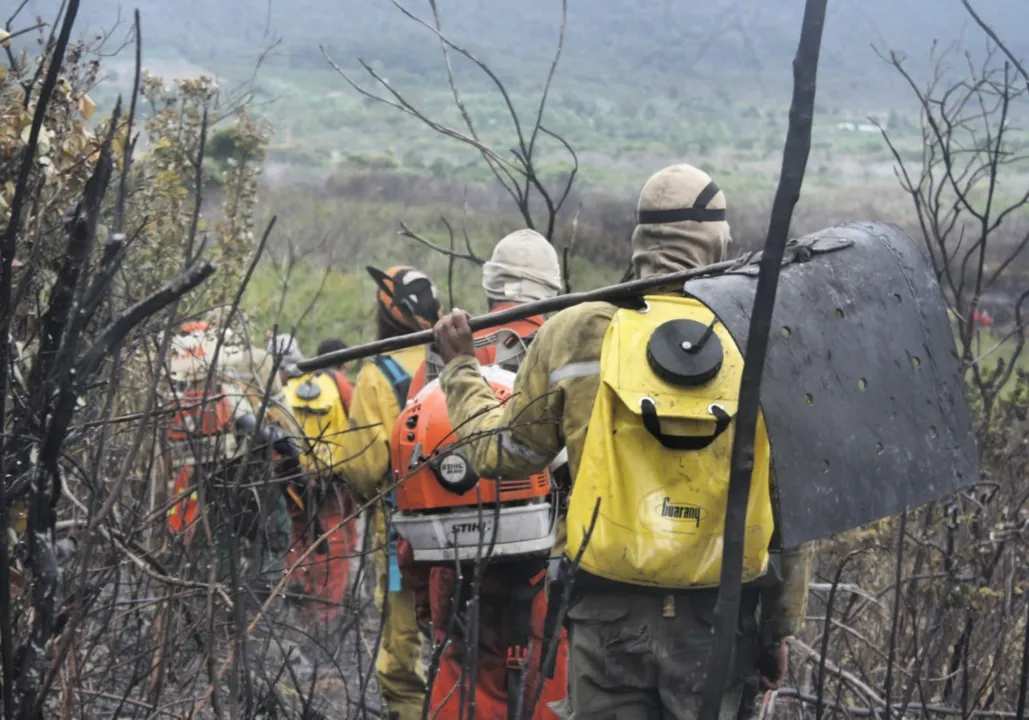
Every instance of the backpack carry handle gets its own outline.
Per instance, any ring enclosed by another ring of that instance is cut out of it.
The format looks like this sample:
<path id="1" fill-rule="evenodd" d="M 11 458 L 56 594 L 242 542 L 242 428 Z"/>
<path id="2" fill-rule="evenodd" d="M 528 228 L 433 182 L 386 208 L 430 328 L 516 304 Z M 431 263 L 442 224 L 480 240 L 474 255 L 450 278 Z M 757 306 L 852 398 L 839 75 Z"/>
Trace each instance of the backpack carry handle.
<path id="1" fill-rule="evenodd" d="M 714 433 L 708 436 L 680 436 L 666 434 L 662 432 L 655 402 L 652 398 L 645 397 L 640 400 L 642 420 L 643 424 L 647 431 L 667 449 L 678 451 L 698 451 L 706 449 L 727 429 L 731 422 L 732 418 L 720 405 L 712 403 L 707 410 L 716 418 L 716 425 Z"/>

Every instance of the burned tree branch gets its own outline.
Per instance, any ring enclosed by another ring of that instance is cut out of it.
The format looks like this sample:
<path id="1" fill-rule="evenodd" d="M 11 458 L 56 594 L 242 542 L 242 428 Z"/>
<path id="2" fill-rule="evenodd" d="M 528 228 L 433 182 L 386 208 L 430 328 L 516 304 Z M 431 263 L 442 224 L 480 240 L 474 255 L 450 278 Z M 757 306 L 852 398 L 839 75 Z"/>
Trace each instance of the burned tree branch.
<path id="1" fill-rule="evenodd" d="M 142 43 L 140 14 L 138 8 L 134 12 L 135 62 L 134 77 L 125 137 L 122 161 L 122 170 L 119 185 L 113 228 L 113 233 L 117 235 L 122 233 L 124 228 L 125 207 L 128 191 L 128 178 L 132 163 L 132 154 L 134 147 L 134 142 L 132 134 L 135 119 L 140 86 L 142 67 Z"/>
<path id="2" fill-rule="evenodd" d="M 453 230 L 444 217 L 440 219 L 447 227 L 450 234 L 451 242 L 451 249 L 444 248 L 431 241 L 410 229 L 404 222 L 400 222 L 401 228 L 398 234 L 416 241 L 434 251 L 451 258 L 466 260 L 480 266 L 484 265 L 486 261 L 474 254 L 469 246 L 468 252 L 463 253 L 453 250 L 453 239 L 454 235 Z"/>
<path id="3" fill-rule="evenodd" d="M 722 565 L 716 610 L 716 637 L 705 682 L 700 714 L 701 720 L 716 720 L 719 716 L 723 691 L 730 668 L 740 606 L 745 527 L 760 403 L 761 384 L 771 327 L 779 274 L 788 238 L 794 208 L 800 196 L 810 148 L 818 65 L 827 0 L 807 0 L 797 53 L 793 64 L 794 88 L 780 179 L 772 210 L 767 238 L 761 260 L 745 355 L 733 446 L 723 539 Z"/>
<path id="4" fill-rule="evenodd" d="M 47 22 L 38 22 L 22 29 L 11 31 L 4 36 L 3 41 L 5 45 L 14 39 L 20 36 L 47 26 Z"/>
<path id="5" fill-rule="evenodd" d="M 552 242 L 557 219 L 578 172 L 578 157 L 568 141 L 543 126 L 543 117 L 554 77 L 563 51 L 567 18 L 567 0 L 562 0 L 561 18 L 558 40 L 541 93 L 531 129 L 526 127 L 519 115 L 509 90 L 491 67 L 466 48 L 453 42 L 444 31 L 437 2 L 430 0 L 432 22 L 419 17 L 397 0 L 392 0 L 393 4 L 405 17 L 434 34 L 440 45 L 451 94 L 465 128 L 464 132 L 428 117 L 364 60 L 358 60 L 361 66 L 384 93 L 380 94 L 363 87 L 330 58 L 323 46 L 321 51 L 331 65 L 352 88 L 366 98 L 389 106 L 415 118 L 434 131 L 463 143 L 477 150 L 495 178 L 514 202 L 527 227 L 531 229 L 546 227 L 545 236 Z M 514 160 L 490 146 L 480 135 L 458 88 L 451 59 L 451 52 L 462 56 L 482 72 L 500 95 L 514 130 L 514 147 L 510 152 Z M 558 196 L 545 183 L 537 170 L 536 155 L 540 134 L 555 138 L 572 159 L 573 167 Z M 545 223 L 538 223 L 533 216 L 533 202 L 534 192 L 543 203 L 547 216 Z"/>
<path id="6" fill-rule="evenodd" d="M 979 27 L 1002 52 L 1017 70 L 1022 77 L 1028 89 L 1029 87 L 1029 73 L 1017 56 L 1014 55 L 997 34 L 981 17 L 976 11 L 969 0 L 961 0 L 964 7 L 973 20 Z"/>
<path id="7" fill-rule="evenodd" d="M 555 214 L 560 211 L 570 194 L 573 185 L 579 170 L 579 161 L 578 156 L 574 149 L 563 136 L 551 131 L 548 129 L 540 126 L 539 130 L 546 135 L 558 141 L 566 150 L 572 159 L 573 163 L 573 167 L 570 172 L 564 188 L 560 196 L 554 206 L 555 210 Z M 552 234 L 553 228 L 552 223 L 549 227 L 549 233 Z"/>
<path id="8" fill-rule="evenodd" d="M 83 356 L 79 363 L 81 375 L 90 375 L 96 371 L 103 360 L 116 344 L 122 341 L 134 327 L 190 292 L 214 274 L 216 268 L 211 262 L 202 262 L 193 266 L 182 275 L 168 283 L 165 287 L 118 314 L 110 325 L 101 333 L 99 338 Z"/>
<path id="9" fill-rule="evenodd" d="M 1018 354 L 1005 368 L 992 372 L 982 367 L 981 329 L 977 321 L 984 299 L 1006 284 L 1013 268 L 1029 246 L 1029 233 L 1020 232 L 1018 241 L 1002 246 L 998 232 L 1013 221 L 1029 203 L 1029 192 L 1019 187 L 1012 195 L 1005 191 L 1008 174 L 1017 174 L 1025 158 L 1013 121 L 1029 90 L 1018 79 L 1022 67 L 966 0 L 962 3 L 988 40 L 983 60 L 974 62 L 971 54 L 964 53 L 965 77 L 954 80 L 946 79 L 943 63 L 954 50 L 937 53 L 935 46 L 929 58 L 934 64 L 932 79 L 924 87 L 914 78 L 897 52 L 878 54 L 897 71 L 921 106 L 922 157 L 920 169 L 913 171 L 886 130 L 880 130 L 890 150 L 901 186 L 910 198 L 936 272 L 956 317 L 959 352 L 973 388 L 982 401 L 981 432 L 988 426 L 1023 347 L 1014 348 Z"/>
<path id="10" fill-rule="evenodd" d="M 542 127 L 543 117 L 551 86 L 563 51 L 567 21 L 567 0 L 562 0 L 561 11 L 561 19 L 557 44 L 541 94 L 533 130 L 528 145 L 527 154 L 531 156 L 535 147 L 536 140 L 540 131 L 551 134 Z M 574 153 L 566 143 L 566 147 L 574 158 Z"/>
<path id="11" fill-rule="evenodd" d="M 453 72 L 449 51 L 449 46 L 442 32 L 442 25 L 437 3 L 433 0 L 429 0 L 433 14 L 435 26 L 431 27 L 424 21 L 414 15 L 397 1 L 393 0 L 394 5 L 404 14 L 411 19 L 436 33 L 440 41 L 440 45 L 448 77 L 448 81 L 454 101 L 472 137 L 479 141 L 477 132 L 471 117 L 460 95 Z M 501 164 L 496 163 L 490 155 L 479 151 L 484 160 L 502 186 L 516 202 L 520 202 L 520 190 L 517 180 L 508 168 Z"/>
<path id="12" fill-rule="evenodd" d="M 349 85 L 363 96 L 401 111 L 421 121 L 435 131 L 464 143 L 490 156 L 492 160 L 516 171 L 521 171 L 518 167 L 486 145 L 471 137 L 449 127 L 433 121 L 409 103 L 383 78 L 369 65 L 362 60 L 358 61 L 372 78 L 390 92 L 396 99 L 392 100 L 368 91 L 357 83 L 328 55 L 323 46 L 319 46 L 321 51 L 330 65 Z"/>

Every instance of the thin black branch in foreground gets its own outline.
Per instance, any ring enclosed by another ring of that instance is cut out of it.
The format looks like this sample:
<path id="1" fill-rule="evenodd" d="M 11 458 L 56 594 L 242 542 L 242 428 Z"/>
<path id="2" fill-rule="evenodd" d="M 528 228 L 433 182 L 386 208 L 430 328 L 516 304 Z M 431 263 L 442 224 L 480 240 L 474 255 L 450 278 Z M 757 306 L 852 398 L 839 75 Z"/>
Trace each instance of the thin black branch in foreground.
<path id="1" fill-rule="evenodd" d="M 923 713 L 923 716 L 935 715 L 947 717 L 977 718 L 983 720 L 989 719 L 998 720 L 1011 720 L 1017 716 L 1010 712 L 986 710 L 967 712 L 958 707 L 917 703 L 913 703 L 907 707 L 909 711 Z M 839 711 L 846 716 L 860 718 L 883 718 L 883 706 L 865 707 L 849 706 L 837 701 L 824 703 L 826 707 Z M 817 705 L 817 698 L 794 688 L 782 688 L 774 692 L 778 698 L 791 699 L 797 700 L 804 705 Z"/>
<path id="2" fill-rule="evenodd" d="M 824 708 L 824 687 L 826 675 L 826 663 L 828 655 L 830 632 L 832 625 L 832 616 L 836 595 L 841 583 L 843 573 L 849 561 L 864 551 L 855 551 L 845 556 L 838 566 L 829 594 L 826 604 L 825 617 L 818 671 L 816 678 L 817 688 L 815 706 L 815 720 L 822 720 Z"/>
<path id="3" fill-rule="evenodd" d="M 136 8 L 134 16 L 135 55 L 134 78 L 122 158 L 122 170 L 120 178 L 113 227 L 113 234 L 122 234 L 124 227 L 125 207 L 127 195 L 128 178 L 131 166 L 134 143 L 132 135 L 140 87 L 142 67 L 141 46 L 142 41 L 140 12 Z"/>
<path id="4" fill-rule="evenodd" d="M 45 115 L 62 66 L 79 5 L 79 0 L 69 0 L 58 39 L 53 52 L 34 112 L 28 142 L 22 150 L 23 154 L 15 185 L 15 193 L 11 205 L 9 222 L 4 236 L 0 259 L 0 263 L 3 267 L 3 286 L 10 285 L 8 275 L 14 255 L 17 232 L 20 224 L 22 207 L 29 191 L 28 182 Z M 5 335 L 9 325 L 9 308 L 1 307 L 2 315 L 0 331 Z"/>
<path id="5" fill-rule="evenodd" d="M 590 542 L 599 514 L 601 500 L 598 496 L 593 509 L 589 524 L 585 530 L 582 544 L 568 567 L 568 575 L 563 589 L 557 618 L 554 624 L 555 635 L 540 666 L 538 681 L 532 701 L 528 708 L 527 717 L 534 717 L 535 710 L 542 696 L 544 689 L 545 680 L 554 666 L 559 645 L 560 630 L 563 626 L 571 600 L 574 584 L 574 576 L 581 564 L 582 558 Z"/>
<path id="6" fill-rule="evenodd" d="M 40 378 L 37 406 L 45 409 L 36 422 L 43 439 L 37 446 L 40 463 L 29 463 L 30 493 L 27 529 L 28 565 L 33 574 L 32 593 L 33 615 L 30 632 L 20 648 L 21 661 L 17 681 L 16 707 L 20 718 L 38 717 L 48 689 L 44 679 L 46 656 L 40 652 L 59 631 L 57 612 L 63 584 L 53 543 L 56 506 L 61 494 L 61 483 L 58 462 L 60 447 L 67 436 L 77 397 L 75 390 L 76 380 L 83 384 L 84 379 L 77 376 L 73 362 L 89 317 L 80 311 L 86 290 L 85 279 L 89 258 L 95 245 L 99 217 L 113 169 L 111 146 L 121 111 L 120 99 L 116 105 L 95 169 L 86 183 L 82 199 L 66 217 L 69 237 L 65 261 L 60 269 L 44 325 L 45 339 L 52 340 L 50 372 Z"/>
<path id="7" fill-rule="evenodd" d="M 15 184 L 15 190 L 11 205 L 9 222 L 0 245 L 0 336 L 3 340 L 3 360 L 0 364 L 0 449 L 0 469 L 7 466 L 6 408 L 11 367 L 8 346 L 12 312 L 13 266 L 23 207 L 30 191 L 29 180 L 44 118 L 62 66 L 79 5 L 79 0 L 70 0 L 34 112 L 28 143 L 22 150 L 23 155 Z M 8 524 L 8 497 L 5 472 L 0 481 L 0 581 L 0 671 L 2 675 L 2 705 L 4 718 L 14 718 L 14 693 L 13 630 L 11 622 L 10 585 L 10 561 L 7 542 Z"/>
<path id="8" fill-rule="evenodd" d="M 899 625 L 901 600 L 903 593 L 902 583 L 903 575 L 904 546 L 907 524 L 907 513 L 903 512 L 900 519 L 895 565 L 895 576 L 894 601 L 892 613 L 887 666 L 884 690 L 886 713 L 887 718 L 891 718 L 891 703 L 892 683 L 895 661 L 897 638 Z"/>
<path id="9" fill-rule="evenodd" d="M 793 63 L 794 88 L 780 180 L 772 210 L 767 238 L 761 260 L 744 361 L 732 455 L 723 539 L 723 554 L 716 612 L 716 636 L 709 664 L 701 706 L 700 720 L 715 720 L 719 717 L 723 693 L 730 669 L 740 606 L 744 536 L 760 404 L 761 381 L 766 357 L 779 276 L 795 205 L 799 199 L 810 149 L 818 64 L 827 0 L 807 0 L 797 53 Z"/>
<path id="10" fill-rule="evenodd" d="M 1009 49 L 1001 40 L 993 29 L 981 17 L 975 10 L 969 0 L 961 0 L 964 7 L 973 20 L 983 31 L 990 39 L 1004 54 L 1020 74 L 1029 88 L 1029 73 L 1019 59 Z"/>
<path id="11" fill-rule="evenodd" d="M 37 22 L 37 23 L 16 31 L 9 32 L 7 36 L 2 39 L 5 44 L 18 37 L 24 34 L 46 27 L 49 24 L 45 22 Z"/>

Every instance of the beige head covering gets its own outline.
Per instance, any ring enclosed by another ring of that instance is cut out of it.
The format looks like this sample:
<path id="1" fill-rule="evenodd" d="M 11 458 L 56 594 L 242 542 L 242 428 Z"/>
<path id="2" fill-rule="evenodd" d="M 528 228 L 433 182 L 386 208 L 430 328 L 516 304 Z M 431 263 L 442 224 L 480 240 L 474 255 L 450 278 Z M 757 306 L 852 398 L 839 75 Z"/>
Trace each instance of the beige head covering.
<path id="1" fill-rule="evenodd" d="M 230 328 L 224 330 L 224 339 L 219 346 L 219 338 L 223 328 L 209 326 L 204 323 L 198 323 L 201 327 L 195 327 L 174 337 L 172 341 L 170 368 L 173 380 L 194 384 L 205 379 L 209 373 L 210 364 L 218 348 L 217 360 L 219 381 L 238 380 L 250 387 L 253 392 L 262 394 L 271 376 L 274 358 L 271 354 L 246 342 Z M 275 397 L 282 389 L 277 375 L 272 379 L 270 391 Z"/>
<path id="2" fill-rule="evenodd" d="M 632 261 L 634 273 L 637 278 L 707 265 L 724 260 L 731 240 L 729 226 L 725 219 L 726 200 L 724 194 L 705 172 L 688 164 L 678 164 L 666 168 L 652 175 L 643 188 L 638 203 L 638 223 L 632 237 Z"/>
<path id="3" fill-rule="evenodd" d="M 289 334 L 280 334 L 268 339 L 266 346 L 266 353 L 271 356 L 281 356 L 280 365 L 280 371 L 289 376 L 295 376 L 301 374 L 295 365 L 305 358 L 295 338 Z"/>
<path id="4" fill-rule="evenodd" d="M 281 364 L 285 365 L 302 361 L 304 357 L 295 338 L 289 334 L 280 334 L 268 340 L 266 350 L 270 354 L 278 354 L 282 356 Z"/>
<path id="5" fill-rule="evenodd" d="M 531 229 L 522 229 L 507 235 L 496 244 L 490 260 L 483 265 L 483 284 L 487 297 L 494 301 L 526 303 L 556 296 L 562 289 L 561 271 L 557 253 L 546 238 Z"/>

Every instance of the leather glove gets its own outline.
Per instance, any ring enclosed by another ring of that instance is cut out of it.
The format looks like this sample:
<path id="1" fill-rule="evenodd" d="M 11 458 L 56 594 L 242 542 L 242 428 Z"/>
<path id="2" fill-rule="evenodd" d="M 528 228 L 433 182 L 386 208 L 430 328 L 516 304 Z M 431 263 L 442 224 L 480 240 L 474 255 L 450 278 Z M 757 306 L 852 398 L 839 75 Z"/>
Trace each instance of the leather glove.
<path id="1" fill-rule="evenodd" d="M 788 668 L 788 649 L 786 639 L 782 638 L 776 643 L 765 645 L 758 651 L 757 668 L 761 678 L 762 687 L 767 690 L 773 690 L 778 689 L 781 683 L 785 680 Z"/>
<path id="2" fill-rule="evenodd" d="M 435 343 L 444 362 L 448 363 L 456 357 L 465 356 L 475 357 L 474 337 L 468 322 L 469 315 L 463 311 L 455 308 L 451 314 L 446 315 L 438 321 L 434 328 Z"/>

